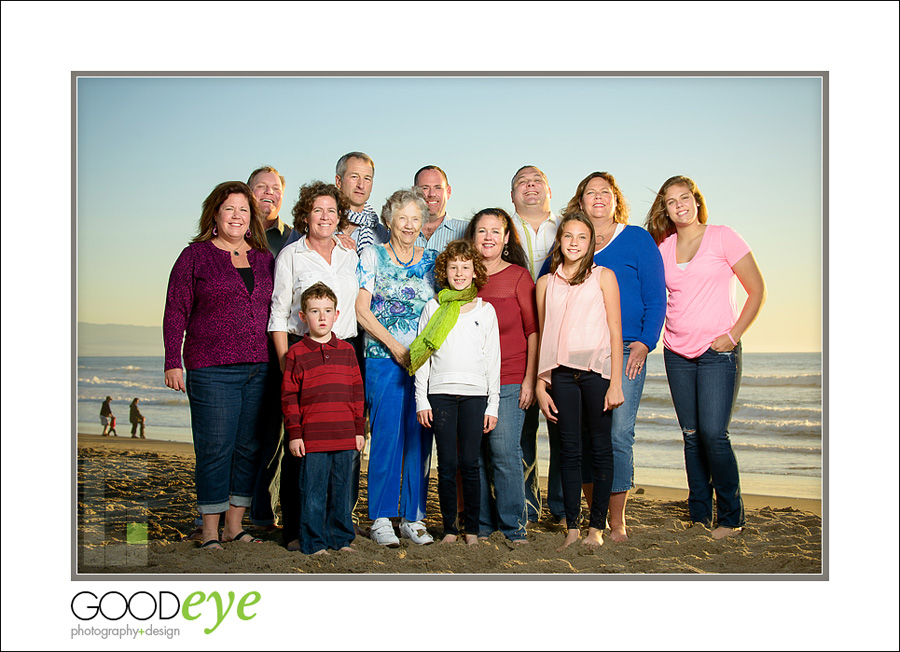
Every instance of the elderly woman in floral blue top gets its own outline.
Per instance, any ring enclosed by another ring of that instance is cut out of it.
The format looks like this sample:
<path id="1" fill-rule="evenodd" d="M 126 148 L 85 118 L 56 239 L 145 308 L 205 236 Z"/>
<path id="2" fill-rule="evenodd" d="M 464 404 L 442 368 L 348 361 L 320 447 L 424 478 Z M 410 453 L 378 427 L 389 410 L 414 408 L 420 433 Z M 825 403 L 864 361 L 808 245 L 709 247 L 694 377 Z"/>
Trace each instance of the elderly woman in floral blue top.
<path id="1" fill-rule="evenodd" d="M 407 372 L 410 344 L 416 336 L 419 317 L 426 303 L 435 295 L 433 271 L 437 252 L 414 246 L 428 208 L 424 197 L 416 190 L 399 190 L 386 200 L 380 217 L 391 234 L 388 243 L 368 246 L 361 252 L 358 272 L 360 288 L 356 304 L 357 319 L 365 331 L 365 350 L 366 404 L 369 410 L 372 435 L 368 472 L 368 511 L 372 521 L 371 538 L 382 546 L 397 547 L 399 542 L 390 519 L 401 516 L 400 535 L 418 544 L 432 543 L 432 539 L 422 522 L 425 515 L 427 486 L 430 469 L 431 431 L 421 427 L 416 418 L 414 380 Z"/>

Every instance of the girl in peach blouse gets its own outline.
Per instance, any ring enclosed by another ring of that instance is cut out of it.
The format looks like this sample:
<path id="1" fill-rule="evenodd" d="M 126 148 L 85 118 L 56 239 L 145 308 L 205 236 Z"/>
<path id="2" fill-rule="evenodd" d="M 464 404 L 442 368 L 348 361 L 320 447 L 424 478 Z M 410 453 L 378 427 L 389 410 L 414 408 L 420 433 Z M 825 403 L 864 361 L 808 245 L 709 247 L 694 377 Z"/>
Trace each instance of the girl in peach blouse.
<path id="1" fill-rule="evenodd" d="M 595 549 L 603 544 L 602 531 L 605 526 L 612 484 L 613 456 L 611 437 L 612 410 L 623 403 L 622 380 L 622 337 L 618 283 L 612 270 L 593 265 L 594 231 L 592 223 L 583 213 L 576 212 L 563 219 L 559 227 L 549 273 L 539 278 L 536 285 L 536 299 L 541 335 L 536 393 L 541 410 L 548 421 L 557 423 L 559 433 L 563 498 L 568 532 L 562 550 L 580 538 L 579 522 L 581 507 L 581 424 L 584 417 L 590 434 L 593 488 L 588 535 L 582 543 Z"/>

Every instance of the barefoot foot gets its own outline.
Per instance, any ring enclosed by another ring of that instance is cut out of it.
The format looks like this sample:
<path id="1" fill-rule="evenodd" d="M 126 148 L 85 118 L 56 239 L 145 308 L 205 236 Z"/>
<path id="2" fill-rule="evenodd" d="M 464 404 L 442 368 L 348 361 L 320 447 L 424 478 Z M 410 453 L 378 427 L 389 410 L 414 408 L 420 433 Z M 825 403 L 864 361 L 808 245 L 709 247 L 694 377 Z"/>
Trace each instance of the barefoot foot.
<path id="1" fill-rule="evenodd" d="M 466 545 L 470 547 L 477 546 L 479 542 L 477 535 L 466 534 L 465 539 Z"/>
<path id="2" fill-rule="evenodd" d="M 563 545 L 557 549 L 558 552 L 565 549 L 580 538 L 580 529 L 570 529 L 567 531 L 567 535 Z"/>
<path id="3" fill-rule="evenodd" d="M 610 540 L 614 542 L 622 542 L 628 540 L 626 529 L 624 525 L 620 526 L 611 528 L 610 536 Z"/>
<path id="4" fill-rule="evenodd" d="M 312 556 L 330 556 L 330 553 L 325 549 L 321 549 L 312 554 Z"/>
<path id="5" fill-rule="evenodd" d="M 455 543 L 458 539 L 457 535 L 450 534 L 446 534 L 443 538 L 440 543 L 443 544 Z"/>
<path id="6" fill-rule="evenodd" d="M 587 547 L 592 549 L 596 549 L 603 545 L 602 531 L 597 528 L 590 528 L 587 536 L 582 543 Z"/>
<path id="7" fill-rule="evenodd" d="M 739 533 L 743 530 L 740 527 L 736 528 L 721 527 L 721 526 L 714 529 L 711 534 L 714 539 L 719 540 Z"/>
<path id="8" fill-rule="evenodd" d="M 344 546 L 339 549 L 339 552 L 344 552 L 357 553 L 356 549 L 353 548 L 349 546 Z"/>
<path id="9" fill-rule="evenodd" d="M 300 549 L 299 539 L 294 539 L 288 543 L 286 547 L 288 551 L 295 552 L 299 551 Z"/>

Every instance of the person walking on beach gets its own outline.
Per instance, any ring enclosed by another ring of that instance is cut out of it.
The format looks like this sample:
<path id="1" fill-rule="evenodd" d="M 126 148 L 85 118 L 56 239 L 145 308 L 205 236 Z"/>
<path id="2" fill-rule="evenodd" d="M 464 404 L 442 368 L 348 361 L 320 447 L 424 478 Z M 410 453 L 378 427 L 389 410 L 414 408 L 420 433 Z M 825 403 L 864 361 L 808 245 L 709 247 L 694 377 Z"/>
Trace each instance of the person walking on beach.
<path id="1" fill-rule="evenodd" d="M 535 282 L 539 276 L 540 271 L 554 244 L 558 228 L 558 218 L 550 209 L 551 188 L 544 172 L 534 165 L 524 165 L 511 178 L 511 199 L 516 211 L 511 220 L 526 255 L 527 268 Z M 537 522 L 541 515 L 541 501 L 540 478 L 537 460 L 537 446 L 540 411 L 536 401 L 526 409 L 523 423 L 521 442 L 527 513 L 528 522 Z M 550 456 L 551 464 L 548 474 L 547 505 L 552 516 L 561 522 L 564 512 L 562 490 L 558 469 L 558 438 L 553 436 L 550 440 Z"/>
<path id="2" fill-rule="evenodd" d="M 438 254 L 442 252 L 449 242 L 462 238 L 467 225 L 467 221 L 448 218 L 446 212 L 446 206 L 451 194 L 451 189 L 446 173 L 440 168 L 434 165 L 427 165 L 418 170 L 414 176 L 414 185 L 424 196 L 428 211 L 414 246 L 432 250 Z"/>
<path id="3" fill-rule="evenodd" d="M 728 431 L 740 384 L 741 368 L 741 337 L 756 319 L 766 299 L 765 281 L 749 246 L 733 229 L 722 225 L 707 225 L 708 212 L 704 197 L 693 180 L 684 176 L 673 176 L 663 183 L 647 215 L 646 227 L 658 245 L 662 257 L 668 294 L 664 337 L 664 359 L 671 396 L 683 435 L 685 463 L 689 490 L 688 504 L 691 521 L 713 527 L 713 492 L 716 499 L 716 528 L 712 530 L 713 538 L 720 539 L 740 532 L 745 522 L 738 466 L 731 444 Z M 739 314 L 737 305 L 735 279 L 739 280 L 748 296 Z"/>
<path id="4" fill-rule="evenodd" d="M 102 436 L 110 436 L 110 431 L 114 436 L 118 436 L 115 431 L 114 416 L 111 410 L 110 404 L 112 400 L 111 396 L 107 396 L 102 404 L 100 412 L 100 422 L 103 427 Z"/>
<path id="5" fill-rule="evenodd" d="M 145 440 L 145 418 L 140 412 L 138 406 L 139 398 L 135 397 L 130 405 L 130 413 L 129 418 L 132 426 L 131 431 L 131 438 L 137 438 L 136 432 L 139 426 L 140 428 L 140 438 Z"/>

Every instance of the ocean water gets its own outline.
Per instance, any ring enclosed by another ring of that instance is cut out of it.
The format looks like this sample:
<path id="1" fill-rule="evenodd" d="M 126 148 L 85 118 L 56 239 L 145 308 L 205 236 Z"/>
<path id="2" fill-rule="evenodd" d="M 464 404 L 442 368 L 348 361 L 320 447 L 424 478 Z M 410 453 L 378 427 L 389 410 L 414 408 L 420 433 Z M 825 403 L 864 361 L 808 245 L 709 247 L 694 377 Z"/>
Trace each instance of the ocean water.
<path id="1" fill-rule="evenodd" d="M 811 498 L 821 498 L 822 458 L 822 390 L 821 353 L 744 353 L 741 389 L 730 429 L 731 441 L 739 462 L 744 492 Z M 79 357 L 78 362 L 78 432 L 100 434 L 99 410 L 106 395 L 113 397 L 112 408 L 117 418 L 119 435 L 129 435 L 128 406 L 134 397 L 140 398 L 140 408 L 147 421 L 147 438 L 192 442 L 189 407 L 186 395 L 167 388 L 163 381 L 163 356 L 153 357 Z M 637 419 L 635 451 L 636 481 L 667 486 L 685 487 L 682 437 L 668 389 L 662 355 L 655 354 L 648 357 L 645 388 Z M 546 430 L 543 424 L 539 433 L 540 470 L 545 474 L 548 455 Z"/>

